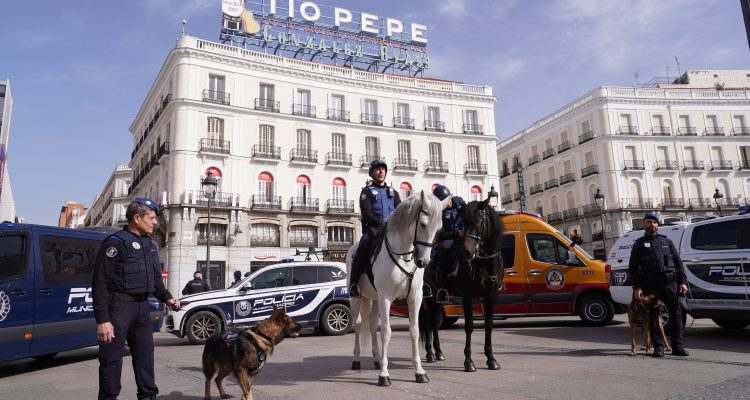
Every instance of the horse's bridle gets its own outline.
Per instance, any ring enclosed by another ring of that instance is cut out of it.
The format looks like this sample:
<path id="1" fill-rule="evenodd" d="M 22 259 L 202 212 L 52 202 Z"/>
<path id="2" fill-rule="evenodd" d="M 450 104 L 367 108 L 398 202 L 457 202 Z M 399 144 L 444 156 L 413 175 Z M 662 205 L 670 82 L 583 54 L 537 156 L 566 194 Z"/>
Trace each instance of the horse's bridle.
<path id="1" fill-rule="evenodd" d="M 492 254 L 487 254 L 483 252 L 481 248 L 482 240 L 486 226 L 486 211 L 482 209 L 480 212 L 480 224 L 476 235 L 464 234 L 464 236 L 474 240 L 474 251 L 471 257 L 466 260 L 469 266 L 473 271 L 472 262 L 476 259 L 481 260 L 494 258 L 500 255 L 503 249 L 500 249 L 496 252 Z M 487 272 L 480 268 L 477 269 L 494 282 L 496 279 L 496 275 L 490 276 Z"/>
<path id="2" fill-rule="evenodd" d="M 387 233 L 384 238 L 387 251 L 389 256 L 396 266 L 398 266 L 407 276 L 412 277 L 417 268 L 424 268 L 424 266 L 416 266 L 410 273 L 400 264 L 399 260 L 402 260 L 407 263 L 411 262 L 417 257 L 417 246 L 432 247 L 431 243 L 418 240 L 417 238 L 420 214 L 424 214 L 429 215 L 427 211 L 420 205 L 420 209 L 416 215 L 414 235 L 412 245 L 413 249 L 403 253 L 398 253 L 393 251 L 388 240 Z M 412 258 L 404 258 L 403 256 L 409 255 L 410 253 Z"/>

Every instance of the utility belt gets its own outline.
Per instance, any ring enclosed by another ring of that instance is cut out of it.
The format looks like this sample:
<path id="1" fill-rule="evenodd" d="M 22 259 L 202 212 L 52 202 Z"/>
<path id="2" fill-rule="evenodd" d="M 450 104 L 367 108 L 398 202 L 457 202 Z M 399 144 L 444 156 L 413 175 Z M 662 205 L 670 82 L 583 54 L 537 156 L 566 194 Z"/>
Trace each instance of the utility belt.
<path id="1" fill-rule="evenodd" d="M 665 279 L 667 283 L 671 284 L 671 283 L 675 282 L 675 272 L 671 271 L 658 271 L 654 272 L 644 273 L 643 276 L 646 280 L 650 280 L 654 278 L 661 278 Z"/>
<path id="2" fill-rule="evenodd" d="M 142 302 L 148 300 L 148 293 L 136 294 L 131 294 L 119 292 L 112 292 L 109 296 L 110 303 L 117 302 Z"/>

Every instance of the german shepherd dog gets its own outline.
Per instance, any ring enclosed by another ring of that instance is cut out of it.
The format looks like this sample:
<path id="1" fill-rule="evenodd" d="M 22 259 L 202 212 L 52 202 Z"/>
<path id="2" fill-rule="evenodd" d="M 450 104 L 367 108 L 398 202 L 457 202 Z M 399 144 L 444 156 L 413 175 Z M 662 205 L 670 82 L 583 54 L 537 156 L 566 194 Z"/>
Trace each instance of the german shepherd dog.
<path id="1" fill-rule="evenodd" d="M 253 400 L 251 386 L 256 376 L 265 365 L 266 358 L 272 354 L 275 347 L 286 337 L 296 337 L 302 327 L 283 311 L 279 311 L 275 306 L 272 315 L 268 318 L 259 322 L 254 328 L 243 330 L 232 330 L 219 334 L 214 335 L 208 339 L 205 345 L 202 357 L 202 366 L 205 377 L 205 400 L 211 400 L 210 387 L 212 378 L 216 376 L 215 381 L 222 399 L 226 399 L 231 397 L 224 389 L 223 380 L 233 371 L 243 393 L 242 400 Z"/>
<path id="2" fill-rule="evenodd" d="M 628 321 L 630 326 L 631 346 L 630 356 L 636 356 L 636 327 L 641 326 L 644 337 L 644 344 L 645 354 L 649 355 L 652 353 L 651 348 L 650 313 L 654 312 L 660 315 L 662 310 L 667 310 L 663 302 L 653 295 L 644 295 L 641 300 L 633 300 L 628 306 Z M 667 340 L 662 322 L 659 316 L 659 327 L 666 351 L 671 351 L 671 348 Z"/>

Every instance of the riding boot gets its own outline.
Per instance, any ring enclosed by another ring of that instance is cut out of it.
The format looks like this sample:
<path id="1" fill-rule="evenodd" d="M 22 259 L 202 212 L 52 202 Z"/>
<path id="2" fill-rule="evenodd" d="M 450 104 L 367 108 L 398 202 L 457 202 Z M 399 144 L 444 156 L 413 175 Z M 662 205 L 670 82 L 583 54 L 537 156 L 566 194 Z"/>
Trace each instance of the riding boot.
<path id="1" fill-rule="evenodd" d="M 349 288 L 349 296 L 352 298 L 358 298 L 361 296 L 359 286 L 357 283 L 352 283 Z"/>

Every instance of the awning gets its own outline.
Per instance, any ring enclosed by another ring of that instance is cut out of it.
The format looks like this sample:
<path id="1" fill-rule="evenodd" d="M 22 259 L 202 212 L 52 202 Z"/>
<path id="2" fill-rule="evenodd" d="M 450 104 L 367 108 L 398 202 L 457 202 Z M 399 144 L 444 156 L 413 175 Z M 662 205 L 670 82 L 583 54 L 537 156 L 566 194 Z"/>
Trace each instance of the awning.
<path id="1" fill-rule="evenodd" d="M 210 224 L 224 225 L 228 225 L 228 221 L 226 218 L 216 217 L 212 217 L 210 222 L 212 223 Z M 206 217 L 198 217 L 197 222 L 197 224 L 208 224 L 208 218 Z"/>

